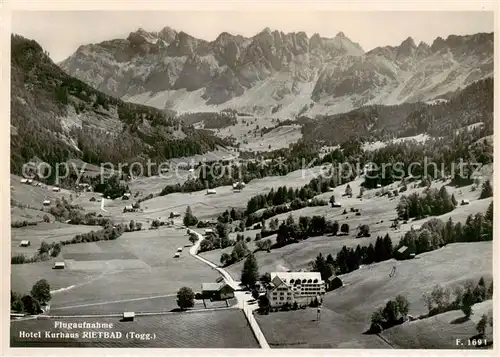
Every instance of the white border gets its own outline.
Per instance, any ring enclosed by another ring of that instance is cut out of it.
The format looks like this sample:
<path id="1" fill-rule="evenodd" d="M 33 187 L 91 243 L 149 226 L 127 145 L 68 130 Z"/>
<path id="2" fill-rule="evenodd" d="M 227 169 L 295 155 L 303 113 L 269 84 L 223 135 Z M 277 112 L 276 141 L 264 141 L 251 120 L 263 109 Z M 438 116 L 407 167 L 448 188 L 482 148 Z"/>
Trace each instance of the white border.
<path id="1" fill-rule="evenodd" d="M 499 5 L 497 1 L 383 1 L 262 1 L 140 1 L 98 1 L 94 0 L 82 1 L 0 1 L 0 57 L 1 61 L 0 74 L 0 109 L 2 113 L 0 123 L 1 162 L 0 197 L 1 227 L 4 247 L 10 247 L 10 185 L 9 181 L 10 125 L 10 27 L 12 10 L 64 10 L 68 11 L 83 10 L 122 10 L 133 11 L 142 10 L 173 11 L 202 10 L 219 11 L 305 11 L 397 11 L 465 11 L 478 10 L 495 12 L 495 30 L 498 29 L 498 9 Z M 296 350 L 292 349 L 263 351 L 258 350 L 210 349 L 122 349 L 84 348 L 62 349 L 58 348 L 30 349 L 10 349 L 9 327 L 10 249 L 1 249 L 2 253 L 2 318 L 1 339 L 2 355 L 25 356 L 48 356 L 129 355 L 150 356 L 154 355 L 197 356 L 215 355 L 220 356 L 247 356 L 267 354 L 293 356 L 343 355 L 348 356 L 420 356 L 424 354 L 431 356 L 466 355 L 498 355 L 500 329 L 497 324 L 499 320 L 499 312 L 495 305 L 494 312 L 496 345 L 493 351 L 452 350 L 349 350 L 341 349 L 319 350 Z M 494 281 L 497 277 L 499 265 L 496 260 L 498 247 L 498 239 L 494 239 L 493 266 Z M 497 116 L 499 103 L 498 86 L 495 84 L 495 134 L 500 128 Z M 498 38 L 495 33 L 495 83 L 498 83 L 497 65 L 499 58 Z M 495 212 L 500 211 L 499 196 L 494 194 Z M 495 237 L 500 233 L 498 218 L 495 213 Z M 500 179 L 494 175 L 495 192 L 500 183 Z M 495 141 L 494 150 L 495 158 L 498 151 L 498 145 Z M 494 301 L 498 300 L 497 287 L 494 293 Z M 498 159 L 494 165 L 494 171 L 498 172 Z"/>

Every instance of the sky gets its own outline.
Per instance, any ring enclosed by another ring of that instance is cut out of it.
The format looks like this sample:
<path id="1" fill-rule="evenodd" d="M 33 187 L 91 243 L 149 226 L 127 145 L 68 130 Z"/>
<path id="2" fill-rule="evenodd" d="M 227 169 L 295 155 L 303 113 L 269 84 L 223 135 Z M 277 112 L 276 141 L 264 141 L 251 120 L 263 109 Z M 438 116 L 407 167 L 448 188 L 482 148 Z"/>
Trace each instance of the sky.
<path id="1" fill-rule="evenodd" d="M 11 21 L 12 32 L 37 41 L 47 51 L 55 62 L 62 61 L 73 53 L 81 45 L 119 38 L 126 38 L 130 32 L 142 28 L 148 31 L 158 31 L 167 25 L 177 31 L 183 31 L 195 37 L 212 41 L 223 31 L 248 37 L 255 35 L 267 27 L 287 33 L 292 32 L 305 31 L 309 37 L 318 32 L 323 37 L 334 37 L 338 32 L 342 32 L 354 42 L 358 43 L 366 52 L 378 46 L 398 45 L 408 37 L 412 37 L 417 44 L 421 41 L 431 44 L 434 39 L 439 36 L 445 38 L 451 34 L 462 35 L 494 31 L 494 19 L 493 12 L 469 11 L 420 11 L 393 12 L 385 11 L 342 12 L 336 11 L 303 11 L 283 12 L 269 11 L 263 12 L 249 11 L 108 11 L 13 11 Z"/>

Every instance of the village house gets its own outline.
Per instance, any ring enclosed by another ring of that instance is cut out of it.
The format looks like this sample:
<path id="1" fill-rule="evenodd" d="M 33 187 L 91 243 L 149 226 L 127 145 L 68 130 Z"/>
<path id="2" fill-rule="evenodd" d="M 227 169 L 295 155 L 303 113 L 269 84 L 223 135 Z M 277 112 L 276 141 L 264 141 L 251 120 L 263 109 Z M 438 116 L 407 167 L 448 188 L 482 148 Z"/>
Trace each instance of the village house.
<path id="1" fill-rule="evenodd" d="M 292 304 L 296 302 L 299 304 L 308 304 L 312 301 L 325 293 L 325 283 L 321 278 L 321 274 L 318 272 L 271 272 L 271 281 L 268 286 L 266 294 L 269 300 L 271 307 L 275 307 L 280 306 L 286 303 Z"/>
<path id="2" fill-rule="evenodd" d="M 202 283 L 202 290 L 201 294 L 203 299 L 218 300 L 224 300 L 234 298 L 234 289 L 229 285 L 222 281 L 218 283 Z"/>

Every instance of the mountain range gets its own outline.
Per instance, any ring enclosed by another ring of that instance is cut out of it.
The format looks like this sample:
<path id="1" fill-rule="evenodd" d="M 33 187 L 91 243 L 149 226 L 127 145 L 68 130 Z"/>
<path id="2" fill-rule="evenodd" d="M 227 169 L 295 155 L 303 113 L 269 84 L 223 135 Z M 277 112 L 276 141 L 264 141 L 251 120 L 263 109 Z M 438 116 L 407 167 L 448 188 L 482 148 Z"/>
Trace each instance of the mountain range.
<path id="1" fill-rule="evenodd" d="M 378 47 L 367 52 L 341 32 L 333 38 L 322 37 L 318 34 L 308 37 L 305 32 L 287 33 L 265 29 L 251 38 L 224 32 L 211 42 L 196 38 L 165 26 L 160 32 L 150 32 L 140 29 L 132 33 L 125 39 L 117 39 L 80 46 L 76 52 L 59 64 L 64 71 L 103 92 L 126 101 L 181 112 L 205 112 L 232 109 L 247 113 L 285 118 L 304 114 L 310 117 L 346 112 L 364 105 L 392 105 L 437 99 L 493 74 L 493 32 L 462 36 L 450 35 L 445 39 L 438 37 L 430 45 L 422 42 L 417 45 L 410 36 L 398 46 Z"/>

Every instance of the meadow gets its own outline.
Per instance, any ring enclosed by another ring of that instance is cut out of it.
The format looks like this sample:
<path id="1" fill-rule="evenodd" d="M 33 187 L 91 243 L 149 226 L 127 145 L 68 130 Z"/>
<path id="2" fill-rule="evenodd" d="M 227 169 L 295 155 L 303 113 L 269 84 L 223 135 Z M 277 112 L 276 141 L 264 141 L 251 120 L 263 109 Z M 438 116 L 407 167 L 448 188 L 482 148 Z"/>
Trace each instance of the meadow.
<path id="1" fill-rule="evenodd" d="M 237 309 L 225 309 L 227 310 L 180 313 L 173 313 L 145 316 L 136 316 L 133 322 L 121 322 L 119 317 L 101 317 L 83 318 L 73 317 L 69 318 L 15 321 L 11 322 L 11 347 L 97 347 L 106 348 L 119 347 L 123 348 L 130 347 L 192 348 L 259 348 L 257 343 L 242 311 Z M 18 336 L 20 331 L 32 332 L 43 331 L 57 332 L 61 331 L 79 333 L 79 338 L 69 339 L 47 339 L 43 338 L 22 339 Z M 63 330 L 54 326 L 54 321 L 61 321 L 75 323 L 81 322 L 96 323 L 113 323 L 113 329 L 81 329 Z M 82 337 L 84 331 L 97 331 L 122 332 L 122 338 L 116 340 L 95 338 L 91 339 L 86 339 Z M 124 336 L 131 331 L 140 334 L 150 334 L 151 339 L 128 339 Z"/>

